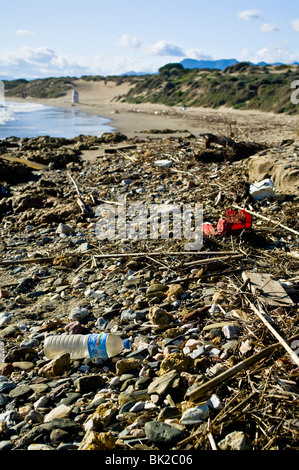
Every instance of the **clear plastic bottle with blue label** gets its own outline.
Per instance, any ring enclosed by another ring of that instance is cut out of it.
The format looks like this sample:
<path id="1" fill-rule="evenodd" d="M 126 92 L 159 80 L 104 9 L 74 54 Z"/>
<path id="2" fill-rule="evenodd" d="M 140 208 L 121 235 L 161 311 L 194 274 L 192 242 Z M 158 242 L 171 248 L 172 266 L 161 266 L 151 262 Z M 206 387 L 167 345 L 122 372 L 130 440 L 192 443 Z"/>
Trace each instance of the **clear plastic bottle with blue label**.
<path id="1" fill-rule="evenodd" d="M 44 354 L 48 359 L 52 359 L 56 356 L 65 353 L 69 353 L 71 359 L 81 359 L 85 358 L 100 359 L 106 359 L 118 355 L 124 349 L 130 349 L 131 345 L 130 340 L 127 339 L 123 340 L 120 336 L 109 333 L 103 333 L 99 334 L 93 334 L 85 335 L 75 334 L 71 335 L 67 334 L 57 335 L 50 335 L 45 338 L 44 347 Z"/>

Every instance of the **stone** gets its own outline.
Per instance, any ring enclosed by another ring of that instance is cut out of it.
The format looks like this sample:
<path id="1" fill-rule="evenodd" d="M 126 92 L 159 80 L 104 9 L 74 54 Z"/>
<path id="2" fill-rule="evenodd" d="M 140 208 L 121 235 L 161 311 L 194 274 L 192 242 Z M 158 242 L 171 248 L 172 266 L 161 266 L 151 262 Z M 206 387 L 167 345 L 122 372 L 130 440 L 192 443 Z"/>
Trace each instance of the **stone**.
<path id="1" fill-rule="evenodd" d="M 74 381 L 74 385 L 75 385 L 77 390 L 81 393 L 84 393 L 96 390 L 104 385 L 105 382 L 103 378 L 99 375 L 88 375 L 80 377 Z"/>
<path id="2" fill-rule="evenodd" d="M 69 315 L 69 319 L 72 321 L 77 321 L 79 322 L 84 319 L 89 315 L 89 311 L 87 308 L 80 306 L 79 306 L 72 309 Z"/>
<path id="3" fill-rule="evenodd" d="M 147 438 L 152 442 L 158 445 L 170 446 L 174 445 L 178 442 L 183 439 L 183 432 L 173 426 L 172 426 L 161 421 L 149 421 L 145 423 L 144 429 Z"/>
<path id="4" fill-rule="evenodd" d="M 34 363 L 27 361 L 23 361 L 19 362 L 13 362 L 12 364 L 14 368 L 23 370 L 25 371 L 33 369 L 35 367 Z"/>
<path id="5" fill-rule="evenodd" d="M 171 386 L 174 381 L 179 375 L 177 371 L 176 370 L 172 370 L 170 371 L 165 373 L 159 377 L 154 378 L 154 380 L 152 381 L 148 387 L 148 394 L 150 395 L 154 394 L 163 395 L 166 393 Z"/>
<path id="6" fill-rule="evenodd" d="M 17 398 L 18 399 L 25 399 L 30 395 L 32 394 L 32 390 L 30 386 L 26 384 L 22 384 L 24 385 L 18 385 L 9 392 L 9 397 L 13 399 Z"/>
<path id="7" fill-rule="evenodd" d="M 128 359 L 119 359 L 116 364 L 116 374 L 119 376 L 129 371 L 136 370 L 140 370 L 142 366 L 142 362 L 140 359 L 130 358 Z"/>
<path id="8" fill-rule="evenodd" d="M 48 423 L 55 419 L 60 418 L 68 418 L 71 413 L 72 409 L 70 406 L 67 406 L 62 404 L 52 409 L 49 413 L 45 415 L 44 419 L 44 423 Z"/>
<path id="9" fill-rule="evenodd" d="M 75 231 L 70 225 L 61 223 L 57 226 L 56 233 L 61 234 L 70 235 L 75 233 Z"/>
<path id="10" fill-rule="evenodd" d="M 7 352 L 6 357 L 6 362 L 14 363 L 15 362 L 28 361 L 32 363 L 33 359 L 37 358 L 37 352 L 33 348 L 27 347 L 23 347 L 19 348 L 13 349 Z"/>
<path id="11" fill-rule="evenodd" d="M 148 296 L 154 294 L 161 293 L 163 294 L 160 296 L 164 297 L 167 295 L 162 293 L 164 293 L 168 290 L 168 287 L 166 285 L 162 284 L 154 283 L 149 286 L 146 291 L 146 295 Z"/>
<path id="12" fill-rule="evenodd" d="M 153 306 L 155 307 L 152 307 L 149 313 L 149 319 L 152 324 L 155 325 L 162 327 L 169 325 L 174 319 L 173 315 L 165 310 L 157 306 Z"/>
<path id="13" fill-rule="evenodd" d="M 78 448 L 78 450 L 106 450 L 111 450 L 115 448 L 116 440 L 114 436 L 110 431 L 106 432 L 102 432 L 88 431 L 85 435 Z"/>
<path id="14" fill-rule="evenodd" d="M 179 284 L 173 284 L 169 286 L 167 293 L 167 300 L 172 302 L 176 300 L 180 295 L 184 293 L 184 291 L 183 287 Z"/>
<path id="15" fill-rule="evenodd" d="M 205 405 L 202 405 L 195 407 L 190 408 L 184 412 L 180 420 L 180 423 L 184 425 L 192 425 L 200 423 L 205 419 L 208 417 L 209 413 L 208 407 L 205 403 Z"/>
<path id="16" fill-rule="evenodd" d="M 193 360 L 191 357 L 180 352 L 174 352 L 165 357 L 161 363 L 159 371 L 159 375 L 163 375 L 164 374 L 170 370 L 174 370 L 180 373 L 181 372 L 188 371 L 192 368 L 193 364 Z"/>
<path id="17" fill-rule="evenodd" d="M 87 420 L 84 424 L 84 429 L 87 433 L 87 431 L 100 431 L 104 428 L 108 426 L 111 421 L 116 415 L 118 412 L 118 407 L 114 404 L 109 403 L 111 402 L 105 402 L 98 406 L 96 410 Z"/>
<path id="18" fill-rule="evenodd" d="M 66 370 L 68 370 L 70 366 L 70 354 L 68 353 L 64 353 L 60 355 L 59 355 L 43 366 L 38 370 L 38 374 L 39 376 L 47 378 L 59 376 L 64 374 Z"/>
<path id="19" fill-rule="evenodd" d="M 240 431 L 233 431 L 233 432 L 225 436 L 226 437 L 219 442 L 218 441 L 218 445 L 221 450 L 247 450 L 250 448 L 248 439 L 244 432 Z"/>

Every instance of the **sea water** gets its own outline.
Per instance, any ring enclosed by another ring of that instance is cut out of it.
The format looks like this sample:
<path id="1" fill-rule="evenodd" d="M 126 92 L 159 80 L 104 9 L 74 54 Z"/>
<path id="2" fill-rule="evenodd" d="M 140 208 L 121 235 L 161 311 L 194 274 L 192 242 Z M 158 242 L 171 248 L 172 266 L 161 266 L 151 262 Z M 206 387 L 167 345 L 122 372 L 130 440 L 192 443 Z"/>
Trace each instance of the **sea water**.
<path id="1" fill-rule="evenodd" d="M 70 108 L 63 108 L 48 106 L 36 103 L 5 101 L 0 102 L 0 139 L 4 139 L 12 136 L 22 138 L 43 136 L 71 138 L 81 135 L 91 135 L 99 137 L 106 132 L 112 132 L 114 129 L 109 124 L 111 120 L 95 115 L 90 115 L 72 107 Z"/>

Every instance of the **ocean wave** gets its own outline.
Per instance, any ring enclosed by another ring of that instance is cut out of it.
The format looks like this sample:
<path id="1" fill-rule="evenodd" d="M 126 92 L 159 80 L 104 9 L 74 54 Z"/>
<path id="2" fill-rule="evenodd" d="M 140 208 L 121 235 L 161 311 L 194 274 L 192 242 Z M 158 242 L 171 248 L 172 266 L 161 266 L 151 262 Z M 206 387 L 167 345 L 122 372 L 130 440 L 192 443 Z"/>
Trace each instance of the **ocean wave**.
<path id="1" fill-rule="evenodd" d="M 18 120 L 18 113 L 24 113 L 42 110 L 50 107 L 40 104 L 36 103 L 32 103 L 26 102 L 27 103 L 19 102 L 5 102 L 0 108 L 0 125 L 4 125 L 8 122 Z"/>

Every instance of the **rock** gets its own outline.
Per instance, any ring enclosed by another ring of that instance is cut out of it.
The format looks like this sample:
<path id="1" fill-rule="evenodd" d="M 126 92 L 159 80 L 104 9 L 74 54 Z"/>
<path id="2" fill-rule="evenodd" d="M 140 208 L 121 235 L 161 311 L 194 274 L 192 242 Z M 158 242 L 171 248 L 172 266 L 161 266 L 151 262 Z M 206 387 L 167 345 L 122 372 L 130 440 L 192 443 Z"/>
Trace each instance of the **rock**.
<path id="1" fill-rule="evenodd" d="M 299 175 L 298 160 L 294 159 L 289 155 L 285 155 L 283 159 L 279 156 L 275 157 L 272 153 L 267 153 L 269 154 L 253 156 L 248 159 L 248 177 L 250 182 L 261 181 L 269 177 L 274 183 L 276 191 L 280 191 L 282 194 L 293 195 L 298 193 L 299 187 L 298 178 L 299 180 Z"/>
<path id="2" fill-rule="evenodd" d="M 52 447 L 46 444 L 38 443 L 33 443 L 28 446 L 27 450 L 32 451 L 40 450 L 43 451 L 50 451 L 55 450 Z"/>
<path id="3" fill-rule="evenodd" d="M 162 327 L 169 325 L 174 319 L 173 315 L 162 308 L 155 306 L 153 307 L 152 307 L 149 313 L 149 319 L 153 325 L 156 325 Z"/>
<path id="4" fill-rule="evenodd" d="M 114 436 L 110 431 L 106 433 L 107 432 L 102 432 L 88 431 L 85 435 L 78 448 L 78 450 L 103 450 L 105 451 L 114 449 L 115 447 L 116 440 Z"/>
<path id="5" fill-rule="evenodd" d="M 57 226 L 56 233 L 61 234 L 70 235 L 75 233 L 75 231 L 70 225 L 61 223 Z"/>
<path id="6" fill-rule="evenodd" d="M 44 423 L 48 423 L 55 419 L 60 418 L 68 418 L 71 413 L 72 409 L 70 406 L 67 406 L 62 404 L 53 409 L 47 414 L 45 415 L 44 419 Z"/>
<path id="7" fill-rule="evenodd" d="M 68 353 L 64 353 L 56 357 L 39 369 L 38 374 L 39 376 L 47 378 L 59 376 L 64 374 L 66 370 L 68 370 L 70 366 L 70 354 Z"/>
<path id="8" fill-rule="evenodd" d="M 21 361 L 19 362 L 13 362 L 12 364 L 14 368 L 23 370 L 25 371 L 33 369 L 35 366 L 35 364 L 31 362 L 27 361 Z"/>
<path id="9" fill-rule="evenodd" d="M 136 370 L 140 370 L 142 366 L 142 362 L 140 359 L 130 358 L 128 359 L 121 359 L 117 361 L 116 366 L 116 374 L 119 376 L 129 371 Z"/>
<path id="10" fill-rule="evenodd" d="M 23 399 L 27 398 L 31 393 L 32 395 L 32 390 L 30 386 L 25 384 L 21 385 L 18 385 L 10 391 L 9 396 L 12 399 L 16 399 L 14 398 L 21 399 L 19 398 Z"/>
<path id="11" fill-rule="evenodd" d="M 104 385 L 105 382 L 103 378 L 99 375 L 87 375 L 89 376 L 84 376 L 80 377 L 74 381 L 74 385 L 75 385 L 77 390 L 81 393 L 84 393 L 89 392 L 93 390 L 96 390 Z"/>
<path id="12" fill-rule="evenodd" d="M 148 387 L 148 392 L 150 395 L 153 394 L 164 395 L 172 385 L 175 379 L 179 377 L 178 371 L 174 370 L 169 370 L 171 371 L 165 373 L 159 377 L 155 378 Z"/>
<path id="13" fill-rule="evenodd" d="M 72 321 L 77 321 L 79 322 L 86 318 L 89 314 L 89 310 L 87 308 L 80 306 L 79 306 L 72 309 L 69 315 L 69 319 Z"/>
<path id="14" fill-rule="evenodd" d="M 69 333 L 70 334 L 83 334 L 84 330 L 84 328 L 82 324 L 78 321 L 74 321 L 65 326 L 65 331 Z"/>
<path id="15" fill-rule="evenodd" d="M 248 439 L 245 434 L 241 431 L 235 431 L 231 433 L 225 436 L 226 437 L 219 442 L 218 441 L 218 446 L 219 446 L 221 450 L 248 450 L 249 448 L 249 443 Z"/>
<path id="16" fill-rule="evenodd" d="M 184 425 L 192 425 L 197 424 L 201 422 L 207 418 L 209 414 L 208 406 L 205 404 L 206 405 L 202 405 L 195 407 L 190 408 L 184 412 L 180 420 L 180 423 Z"/>
<path id="17" fill-rule="evenodd" d="M 183 439 L 183 433 L 178 429 L 163 422 L 159 421 L 148 421 L 144 426 L 146 436 L 150 441 L 157 445 L 167 446 L 168 447 L 174 445 L 178 442 Z"/>
<path id="18" fill-rule="evenodd" d="M 171 302 L 174 302 L 180 295 L 184 293 L 184 291 L 183 287 L 179 284 L 173 284 L 169 286 L 167 293 L 167 300 Z"/>
<path id="19" fill-rule="evenodd" d="M 114 404 L 108 403 L 110 402 L 105 402 L 98 406 L 96 410 L 87 420 L 84 425 L 85 432 L 92 431 L 100 431 L 104 428 L 108 426 L 111 421 L 118 412 L 118 407 Z"/>
<path id="20" fill-rule="evenodd" d="M 165 293 L 168 289 L 167 285 L 155 283 L 149 286 L 146 291 L 146 295 L 150 297 L 156 295 L 157 295 L 163 298 L 164 297 L 167 295 Z"/>
<path id="21" fill-rule="evenodd" d="M 192 368 L 193 364 L 193 361 L 191 357 L 179 352 L 175 352 L 170 354 L 162 361 L 160 366 L 159 375 L 162 375 L 169 371 L 174 370 L 179 373 L 186 371 L 188 371 Z"/>
<path id="22" fill-rule="evenodd" d="M 10 325 L 0 330 L 0 339 L 5 338 L 14 337 L 22 332 L 20 330 L 17 325 Z"/>
<path id="23" fill-rule="evenodd" d="M 12 363 L 16 362 L 27 361 L 32 362 L 37 356 L 37 352 L 33 348 L 27 347 L 23 347 L 19 348 L 13 349 L 7 352 L 5 360 L 8 362 Z"/>

